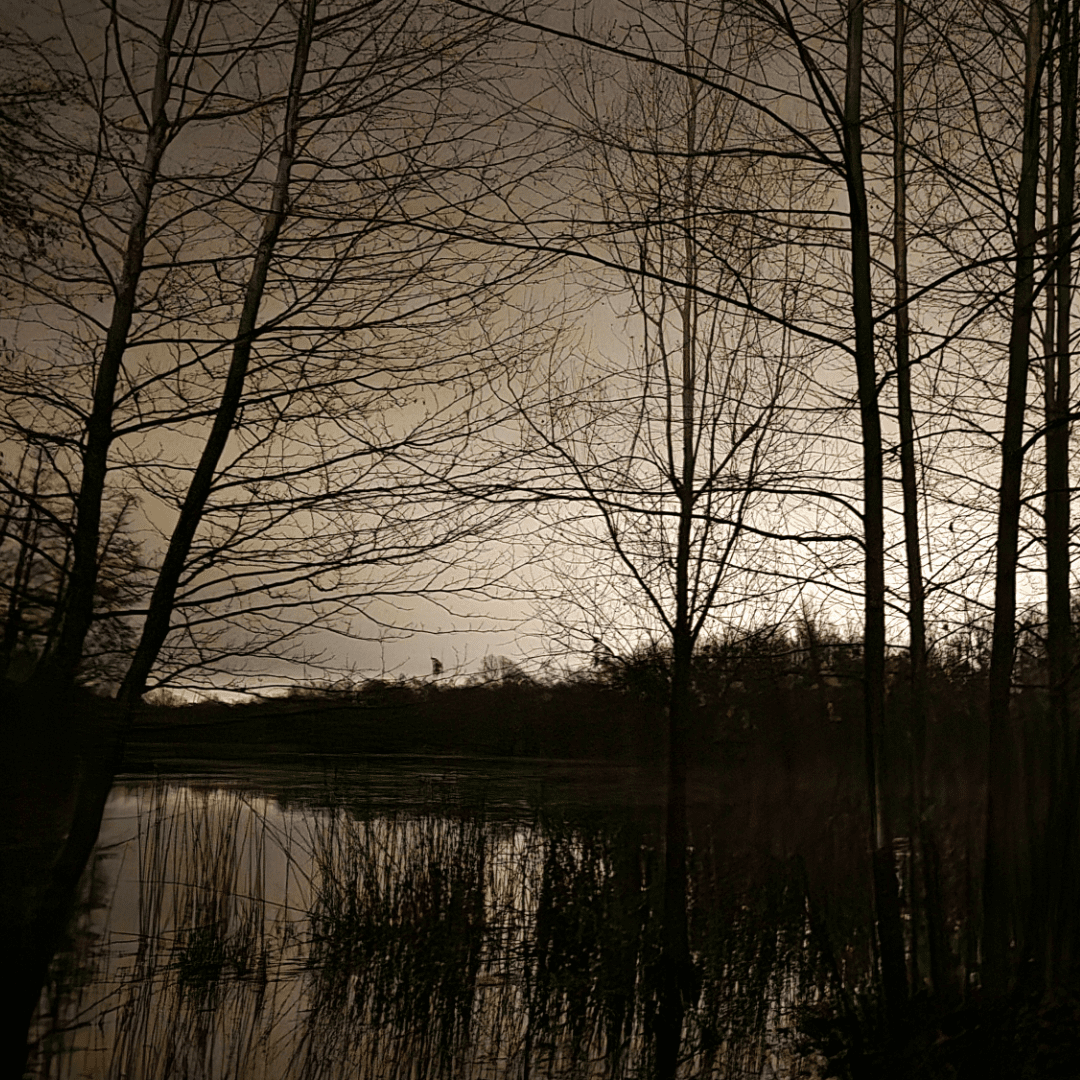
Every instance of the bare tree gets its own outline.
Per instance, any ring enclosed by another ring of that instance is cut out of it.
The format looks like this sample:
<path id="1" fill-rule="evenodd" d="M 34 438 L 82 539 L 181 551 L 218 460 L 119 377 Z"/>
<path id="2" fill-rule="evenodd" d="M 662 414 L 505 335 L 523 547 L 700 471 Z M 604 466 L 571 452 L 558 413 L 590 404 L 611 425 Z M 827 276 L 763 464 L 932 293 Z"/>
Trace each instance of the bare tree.
<path id="1" fill-rule="evenodd" d="M 40 26 L 54 44 L 52 62 L 81 89 L 65 107 L 42 116 L 33 137 L 57 168 L 28 190 L 30 217 L 47 222 L 59 239 L 3 263 L 5 366 L 0 382 L 3 440 L 40 448 L 70 489 L 49 507 L 72 551 L 45 652 L 27 685 L 12 695 L 16 727 L 37 716 L 78 737 L 68 699 L 102 605 L 109 507 L 137 498 L 145 558 L 157 579 L 148 604 L 121 609 L 142 634 L 123 681 L 121 702 L 132 706 L 164 657 L 171 673 L 216 667 L 254 651 L 274 659 L 312 627 L 359 635 L 373 595 L 474 595 L 493 580 L 468 581 L 469 542 L 483 524 L 460 492 L 478 470 L 463 455 L 484 440 L 496 416 L 495 385 L 526 356 L 514 292 L 542 260 L 529 253 L 486 253 L 462 223 L 491 216 L 526 169 L 510 125 L 481 92 L 480 78 L 502 73 L 491 21 L 436 4 L 225 2 L 136 3 L 67 4 Z M 117 739 L 108 713 L 77 786 L 72 828 L 48 864 L 15 961 L 34 997 L 98 828 L 128 713 L 122 709 Z M 38 521 L 43 501 L 30 484 L 11 491 Z"/>
<path id="2" fill-rule="evenodd" d="M 1027 909 L 1021 814 L 1010 812 L 1009 792 L 1019 792 L 1019 753 L 1008 717 L 1016 627 L 1018 562 L 1026 571 L 1018 538 L 1032 480 L 1023 467 L 1025 452 L 1046 433 L 1028 423 L 1028 380 L 1035 297 L 1071 258 L 1076 232 L 1065 170 L 1053 258 L 1038 271 L 1037 179 L 1042 154 L 1043 70 L 1071 9 L 950 4 L 918 11 L 924 99 L 914 111 L 905 104 L 904 36 L 909 18 L 900 4 L 882 16 L 861 3 L 785 5 L 756 0 L 694 12 L 703 27 L 720 23 L 724 55 L 703 61 L 699 45 L 684 49 L 662 38 L 666 13 L 651 5 L 633 5 L 621 38 L 521 17 L 516 23 L 537 34 L 691 82 L 741 109 L 740 125 L 698 155 L 756 163 L 747 172 L 787 178 L 788 199 L 777 198 L 754 218 L 758 234 L 801 251 L 803 280 L 813 280 L 819 294 L 795 314 L 737 291 L 731 281 L 668 260 L 662 267 L 610 247 L 611 225 L 591 231 L 582 219 L 549 223 L 547 243 L 578 259 L 630 273 L 753 314 L 789 331 L 796 340 L 819 342 L 836 388 L 842 361 L 852 370 L 860 433 L 839 455 L 846 464 L 858 453 L 868 768 L 882 978 L 890 1017 L 898 1019 L 910 991 L 895 887 L 884 744 L 887 572 L 886 428 L 881 391 L 895 379 L 897 386 L 896 438 L 906 531 L 908 623 L 914 677 L 925 701 L 926 610 L 918 517 L 930 496 L 942 499 L 925 511 L 958 538 L 948 553 L 935 550 L 929 574 L 939 604 L 985 604 L 995 617 L 990 699 L 991 785 L 986 932 L 999 946 L 1018 936 L 1016 920 Z M 1066 473 L 1062 468 L 1066 345 L 1054 348 L 1052 418 L 1054 475 L 1047 482 L 1054 585 L 1056 683 L 1063 686 L 1068 582 Z M 940 452 L 931 470 L 942 490 L 918 489 L 915 440 L 933 439 Z M 933 365 L 922 400 L 926 419 L 917 433 L 911 374 L 918 363 Z M 984 573 L 987 530 L 998 532 L 994 590 Z M 919 283 L 909 282 L 909 222 L 913 219 Z M 1054 310 L 1065 320 L 1073 302 L 1068 288 Z M 1068 50 L 1063 48 L 1061 97 L 1068 97 Z M 894 325 L 895 363 L 887 356 L 885 326 Z M 609 111 L 597 125 L 618 146 Z M 1002 325 L 1011 339 L 1007 352 L 994 346 Z M 998 403 L 1003 385 L 1007 396 L 1001 437 Z M 1002 985 L 991 957 L 986 985 Z M 604 439 L 594 436 L 593 459 L 602 462 Z M 916 343 L 911 312 L 925 313 Z M 714 226 L 727 208 L 709 206 Z M 668 202 L 679 178 L 667 178 Z M 1000 270 L 1015 267 L 1006 286 Z M 920 753 L 912 766 L 918 784 Z"/>
<path id="3" fill-rule="evenodd" d="M 1080 900 L 1080 883 L 1073 869 L 1077 847 L 1077 740 L 1070 702 L 1074 662 L 1071 591 L 1070 482 L 1071 357 L 1073 337 L 1075 223 L 1076 213 L 1075 186 L 1077 146 L 1077 71 L 1080 58 L 1080 5 L 1067 0 L 1055 6 L 1058 47 L 1049 67 L 1045 170 L 1046 296 L 1043 336 L 1044 359 L 1046 604 L 1047 608 L 1047 674 L 1052 704 L 1050 754 L 1057 767 L 1051 772 L 1045 867 L 1041 872 L 1046 899 L 1045 919 L 1036 911 L 1031 957 L 1041 969 L 1044 986 L 1065 982 L 1080 948 L 1080 930 L 1074 913 Z M 1055 133 L 1055 108 L 1060 117 L 1060 129 Z"/>
<path id="4" fill-rule="evenodd" d="M 75 498 L 72 565 L 60 629 L 39 675 L 59 686 L 76 662 L 93 614 L 93 579 L 101 539 L 100 508 L 111 486 L 142 495 L 150 523 L 161 522 L 166 551 L 122 697 L 137 701 L 176 618 L 187 623 L 188 664 L 251 650 L 242 629 L 280 645 L 303 630 L 302 605 L 315 604 L 306 626 L 321 618 L 349 633 L 374 588 L 377 565 L 402 567 L 389 591 L 401 592 L 405 565 L 427 556 L 421 578 L 429 587 L 440 552 L 469 533 L 466 512 L 450 505 L 463 447 L 492 423 L 489 385 L 525 351 L 505 305 L 537 260 L 530 255 L 483 260 L 461 224 L 497 201 L 521 172 L 519 152 L 493 112 L 476 108 L 480 72 L 496 77 L 490 21 L 413 4 L 388 16 L 378 5 L 325 4 L 292 10 L 235 4 L 191 8 L 175 0 L 158 23 L 117 8 L 60 12 L 70 36 L 66 63 L 81 66 L 88 92 L 81 112 L 59 115 L 39 137 L 70 162 L 75 187 L 44 186 L 34 208 L 81 237 L 8 272 L 23 301 L 4 389 L 9 433 L 46 443 L 82 473 Z M 59 346 L 50 358 L 35 344 L 42 332 Z M 502 329 L 476 330 L 493 313 Z M 418 501 L 434 492 L 441 509 Z"/>
<path id="5" fill-rule="evenodd" d="M 669 648 L 663 954 L 656 1032 L 657 1076 L 675 1075 L 684 1010 L 696 994 L 687 933 L 687 783 L 694 650 L 702 635 L 722 625 L 723 613 L 752 594 L 756 577 L 774 587 L 765 556 L 780 482 L 791 483 L 798 469 L 779 421 L 793 394 L 793 364 L 787 332 L 718 298 L 737 293 L 748 304 L 793 309 L 801 303 L 796 274 L 769 259 L 770 236 L 755 219 L 773 194 L 741 161 L 718 154 L 740 122 L 737 108 L 722 90 L 702 82 L 725 59 L 721 20 L 682 4 L 668 13 L 671 22 L 651 28 L 650 43 L 659 52 L 678 56 L 678 71 L 641 67 L 622 73 L 584 59 L 588 82 L 564 87 L 584 144 L 579 191 L 596 192 L 596 200 L 581 207 L 582 238 L 621 274 L 597 273 L 586 288 L 609 295 L 612 306 L 629 302 L 627 359 L 576 352 L 536 374 L 549 387 L 546 406 L 520 409 L 535 456 L 534 492 L 554 509 L 558 550 L 576 550 L 590 566 L 591 588 L 576 584 L 576 603 L 594 611 L 607 608 L 652 630 Z"/>
<path id="6" fill-rule="evenodd" d="M 45 456 L 25 446 L 19 465 L 10 475 L 1 474 L 6 488 L 0 496 L 4 514 L 0 523 L 0 565 L 2 569 L 3 629 L 0 641 L 0 665 L 10 679 L 20 680 L 49 648 L 57 632 L 71 561 L 71 533 L 64 512 L 70 504 L 70 493 L 50 467 Z M 106 506 L 97 573 L 95 619 L 87 638 L 77 678 L 80 683 L 108 687 L 119 682 L 135 642 L 134 626 L 120 612 L 136 607 L 144 600 L 148 583 L 139 548 L 131 527 L 132 499 Z"/>

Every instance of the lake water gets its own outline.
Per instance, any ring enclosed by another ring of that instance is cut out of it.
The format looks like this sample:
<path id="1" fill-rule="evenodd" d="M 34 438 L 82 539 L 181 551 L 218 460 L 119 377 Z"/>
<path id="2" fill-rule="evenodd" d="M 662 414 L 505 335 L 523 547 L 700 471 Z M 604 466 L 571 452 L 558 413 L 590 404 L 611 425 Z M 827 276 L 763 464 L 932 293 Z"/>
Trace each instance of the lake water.
<path id="1" fill-rule="evenodd" d="M 120 779 L 113 790 L 69 949 L 54 962 L 54 978 L 36 1021 L 35 1076 L 66 1078 L 439 1078 L 634 1077 L 650 1075 L 662 898 L 661 788 L 641 769 L 582 764 L 395 758 Z M 790 858 L 782 828 L 765 820 L 770 798 L 750 811 L 723 799 L 718 787 L 707 785 L 694 796 L 688 904 L 691 947 L 699 990 L 686 1013 L 681 1074 L 687 1077 L 791 1077 L 814 1074 L 794 1029 L 799 1010 L 814 1010 L 855 982 L 862 943 L 855 932 L 825 957 L 808 914 L 806 860 Z"/>

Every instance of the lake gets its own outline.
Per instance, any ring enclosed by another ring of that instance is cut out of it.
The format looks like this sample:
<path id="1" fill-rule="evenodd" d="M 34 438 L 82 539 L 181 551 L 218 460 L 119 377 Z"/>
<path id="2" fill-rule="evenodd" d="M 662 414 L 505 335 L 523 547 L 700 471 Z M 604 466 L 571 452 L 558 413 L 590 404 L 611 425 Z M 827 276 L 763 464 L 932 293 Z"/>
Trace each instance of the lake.
<path id="1" fill-rule="evenodd" d="M 34 1076 L 64 1078 L 416 1078 L 643 1077 L 651 1074 L 661 942 L 663 788 L 646 768 L 585 763 L 386 757 L 358 761 L 345 758 L 213 771 L 197 765 L 168 776 L 122 776 L 113 789 L 68 949 L 59 955 L 35 1025 Z M 758 799 L 737 798 L 716 780 L 701 779 L 692 791 L 687 905 L 695 991 L 684 1013 L 680 1075 L 688 1077 L 812 1077 L 816 1060 L 795 1028 L 799 1019 L 826 1011 L 856 992 L 870 958 L 864 888 L 839 881 L 858 865 L 856 808 L 834 798 L 829 822 L 816 812 L 813 837 L 790 791 L 761 786 Z M 814 918 L 807 897 L 822 892 L 832 883 Z"/>

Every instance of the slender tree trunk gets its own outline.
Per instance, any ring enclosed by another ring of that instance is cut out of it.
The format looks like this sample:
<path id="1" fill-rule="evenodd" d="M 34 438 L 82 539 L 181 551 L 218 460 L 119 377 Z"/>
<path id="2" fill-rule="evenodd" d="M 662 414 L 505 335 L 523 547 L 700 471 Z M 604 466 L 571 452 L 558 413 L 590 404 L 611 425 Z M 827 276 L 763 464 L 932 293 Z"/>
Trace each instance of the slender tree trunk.
<path id="1" fill-rule="evenodd" d="M 103 353 L 96 374 L 92 406 L 86 425 L 82 476 L 76 507 L 72 568 L 68 581 L 60 629 L 52 653 L 42 659 L 35 681 L 47 697 L 63 694 L 71 687 L 92 620 L 98 568 L 98 551 L 102 505 L 112 438 L 115 393 L 128 343 L 147 243 L 147 222 L 163 156 L 171 134 L 166 108 L 170 96 L 172 41 L 186 0 L 170 0 L 157 54 L 147 141 L 133 199 L 134 206 Z"/>
<path id="2" fill-rule="evenodd" d="M 851 226 L 851 265 L 856 364 L 863 456 L 864 508 L 863 512 L 865 601 L 864 658 L 865 740 L 877 933 L 885 1007 L 891 1024 L 899 1019 L 907 997 L 906 970 L 890 828 L 884 794 L 882 753 L 885 697 L 885 610 L 883 457 L 875 357 L 874 325 L 871 286 L 871 249 L 861 139 L 861 89 L 863 66 L 863 0 L 849 0 L 846 80 L 843 123 L 845 164 Z"/>
<path id="3" fill-rule="evenodd" d="M 42 468 L 39 456 L 18 539 L 18 554 L 9 584 L 10 591 L 0 647 L 0 674 L 6 674 L 12 658 L 17 648 L 35 562 L 35 548 L 38 543 L 37 514 L 37 502 Z"/>
<path id="4" fill-rule="evenodd" d="M 305 0 L 299 24 L 281 146 L 269 207 L 247 285 L 225 384 L 212 426 L 184 500 L 153 590 L 140 640 L 118 695 L 121 702 L 129 707 L 138 701 L 145 689 L 147 679 L 168 634 L 178 585 L 212 488 L 213 481 L 240 408 L 258 316 L 273 255 L 288 209 L 288 194 L 299 130 L 302 95 L 315 18 L 316 0 Z"/>
<path id="5" fill-rule="evenodd" d="M 894 221 L 895 325 L 898 413 L 903 514 L 909 602 L 908 609 L 911 704 L 910 710 L 912 851 L 916 856 L 923 903 L 931 983 L 935 994 L 947 1008 L 954 998 L 947 933 L 941 899 L 937 849 L 925 793 L 926 739 L 929 710 L 928 666 L 925 614 L 925 586 L 922 566 L 914 419 L 911 391 L 911 377 L 907 231 L 906 98 L 905 70 L 907 9 L 906 0 L 895 0 L 893 84 L 894 96 Z M 916 916 L 912 926 L 911 986 L 919 986 L 917 934 L 920 920 Z"/>
<path id="6" fill-rule="evenodd" d="M 693 498 L 693 413 L 686 413 L 687 403 L 684 396 L 684 430 L 683 465 L 676 556 L 676 609 L 672 643 L 672 658 L 668 721 L 668 744 L 661 977 L 657 1040 L 657 1080 L 674 1080 L 677 1071 L 683 1023 L 687 1004 L 693 995 L 693 975 L 689 945 L 687 899 L 688 871 L 687 863 L 688 829 L 687 801 L 689 724 L 692 705 L 692 669 L 694 641 L 690 618 L 689 577 Z M 684 378 L 693 365 L 693 344 L 684 342 Z M 687 308 L 693 301 L 687 289 Z M 684 326 L 693 322 L 684 319 Z"/>
<path id="7" fill-rule="evenodd" d="M 62 552 L 58 560 L 56 570 L 56 585 L 53 591 L 54 599 L 53 607 L 43 633 L 41 653 L 46 654 L 51 651 L 59 632 L 71 565 L 72 551 L 72 537 L 68 534 L 64 536 Z"/>
<path id="8" fill-rule="evenodd" d="M 1071 392 L 1072 229 L 1075 206 L 1077 78 L 1077 7 L 1075 0 L 1060 0 L 1058 68 L 1061 125 L 1056 170 L 1047 169 L 1050 191 L 1056 178 L 1057 225 L 1049 255 L 1055 281 L 1046 293 L 1054 305 L 1048 312 L 1048 345 L 1046 363 L 1046 498 L 1047 653 L 1051 704 L 1050 808 L 1043 867 L 1037 872 L 1046 889 L 1047 909 L 1036 914 L 1033 924 L 1037 943 L 1033 958 L 1041 972 L 1044 986 L 1067 979 L 1074 961 L 1080 892 L 1076 862 L 1077 801 L 1080 794 L 1076 777 L 1076 743 L 1070 711 L 1071 672 L 1073 647 L 1071 622 L 1070 563 L 1069 416 Z"/>
<path id="9" fill-rule="evenodd" d="M 14 491 L 8 491 L 5 502 L 3 513 L 0 517 L 0 545 L 4 542 L 10 534 L 12 524 L 16 519 L 16 508 L 20 500 Z M 30 454 L 30 445 L 26 444 L 23 448 L 18 465 L 14 474 L 14 487 L 19 488 L 22 482 L 23 472 Z"/>
<path id="10" fill-rule="evenodd" d="M 693 643 L 688 632 L 677 632 L 674 636 L 668 716 L 668 765 L 664 845 L 664 883 L 659 996 L 656 1036 L 656 1074 L 659 1080 L 674 1080 L 678 1067 L 682 1030 L 688 1000 L 692 995 L 692 973 L 689 946 L 687 899 L 688 870 L 687 865 L 688 826 L 687 813 L 687 741 L 691 696 L 691 674 Z"/>
<path id="11" fill-rule="evenodd" d="M 1003 998 L 1010 990 L 1011 942 L 1020 935 L 1020 917 L 1026 889 L 1021 886 L 1026 854 L 1024 810 L 1019 790 L 1021 779 L 1020 749 L 1011 723 L 1010 696 L 1015 643 L 1016 581 L 1023 458 L 1023 439 L 1033 310 L 1036 243 L 1036 211 L 1040 157 L 1040 81 L 1043 29 L 1041 0 L 1030 0 L 1025 57 L 1024 113 L 1021 170 L 1017 208 L 1017 251 L 1014 275 L 997 533 L 993 631 L 988 696 L 988 780 L 983 905 L 982 987 L 991 1000 Z"/>
<path id="12" fill-rule="evenodd" d="M 691 83 L 686 135 L 688 155 L 684 176 L 683 207 L 685 226 L 684 254 L 686 282 L 681 304 L 682 326 L 679 472 L 674 476 L 679 504 L 675 559 L 675 615 L 672 633 L 672 659 L 668 722 L 668 749 L 665 830 L 665 864 L 660 997 L 656 1047 L 658 1080 L 674 1080 L 678 1068 L 681 1034 L 691 979 L 687 902 L 687 868 L 688 822 L 687 818 L 688 734 L 692 697 L 692 664 L 694 644 L 690 607 L 690 568 L 694 494 L 696 421 L 696 253 L 693 246 L 691 218 L 696 206 L 693 158 L 697 137 L 696 118 L 697 84 Z M 689 71 L 692 59 L 688 47 L 683 56 Z"/>

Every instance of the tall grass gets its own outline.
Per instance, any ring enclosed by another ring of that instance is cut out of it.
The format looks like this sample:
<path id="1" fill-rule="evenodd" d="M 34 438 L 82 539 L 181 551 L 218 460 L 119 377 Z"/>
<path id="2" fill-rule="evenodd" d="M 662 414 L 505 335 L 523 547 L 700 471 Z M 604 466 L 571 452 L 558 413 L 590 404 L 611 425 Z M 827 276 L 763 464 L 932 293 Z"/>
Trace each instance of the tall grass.
<path id="1" fill-rule="evenodd" d="M 53 1075 L 154 1080 L 178 1077 L 352 1078 L 645 1077 L 650 1069 L 649 1022 L 657 1001 L 659 875 L 657 810 L 566 811 L 535 806 L 529 817 L 446 804 L 351 813 L 344 808 L 290 808 L 238 791 L 157 783 L 128 798 L 135 831 L 109 873 L 114 896 L 90 988 L 62 1036 L 71 1052 L 51 1059 Z M 699 1077 L 795 1076 L 798 1057 L 792 1010 L 822 996 L 821 960 L 811 943 L 803 864 L 757 851 L 744 832 L 731 833 L 730 808 L 695 816 L 690 900 L 691 935 L 701 992 L 688 1012 L 683 1075 Z"/>

